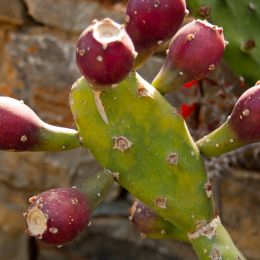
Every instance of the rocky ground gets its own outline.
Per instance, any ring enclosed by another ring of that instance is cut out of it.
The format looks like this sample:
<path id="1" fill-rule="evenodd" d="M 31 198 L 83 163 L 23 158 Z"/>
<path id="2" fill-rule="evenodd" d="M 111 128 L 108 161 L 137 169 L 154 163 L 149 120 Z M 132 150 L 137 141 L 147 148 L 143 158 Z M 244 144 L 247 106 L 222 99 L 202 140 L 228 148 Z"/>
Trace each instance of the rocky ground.
<path id="1" fill-rule="evenodd" d="M 26 210 L 28 198 L 44 190 L 55 187 L 78 185 L 83 179 L 97 171 L 101 168 L 86 150 L 78 150 L 52 154 L 48 153 L 16 153 L 0 152 L 0 260 L 20 260 L 35 259 L 48 260 L 53 259 L 58 260 L 69 259 L 73 260 L 88 259 L 94 260 L 137 259 L 152 259 L 157 260 L 176 259 L 191 260 L 196 258 L 190 246 L 180 242 L 172 241 L 156 241 L 142 238 L 128 221 L 128 209 L 131 204 L 131 197 L 124 191 L 115 185 L 105 203 L 98 209 L 93 218 L 91 227 L 78 239 L 69 245 L 59 248 L 49 247 L 36 242 L 25 234 L 25 222 L 22 217 L 22 213 Z M 124 3 L 117 1 L 56 0 L 0 0 L 0 95 L 11 96 L 25 101 L 41 118 L 49 123 L 70 127 L 74 127 L 68 101 L 70 86 L 80 76 L 75 63 L 75 42 L 81 31 L 95 18 L 110 17 L 119 22 L 123 22 L 124 8 Z M 260 149 L 258 144 L 227 156 L 207 163 L 209 171 L 213 175 L 215 186 L 215 197 L 224 222 L 241 251 L 250 259 L 255 260 L 260 258 L 259 238 L 260 212 L 259 205 L 260 191 L 259 187 L 260 179 Z M 163 61 L 162 57 L 154 57 L 142 68 L 141 73 L 150 81 L 159 69 Z M 179 98 L 170 96 L 170 100 Z"/>

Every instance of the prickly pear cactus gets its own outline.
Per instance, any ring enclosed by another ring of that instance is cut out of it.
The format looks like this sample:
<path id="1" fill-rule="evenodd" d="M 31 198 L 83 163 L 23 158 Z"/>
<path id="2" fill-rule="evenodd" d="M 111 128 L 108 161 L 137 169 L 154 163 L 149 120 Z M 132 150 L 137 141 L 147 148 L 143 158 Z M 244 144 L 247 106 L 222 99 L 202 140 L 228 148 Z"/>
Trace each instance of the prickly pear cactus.
<path id="1" fill-rule="evenodd" d="M 214 207 L 211 185 L 205 170 L 202 154 L 206 156 L 219 155 L 247 144 L 259 141 L 260 89 L 259 81 L 253 88 L 246 91 L 237 102 L 231 115 L 219 129 L 195 143 L 191 136 L 183 118 L 174 107 L 169 104 L 162 94 L 175 90 L 186 81 L 200 79 L 212 71 L 219 63 L 225 48 L 223 29 L 204 21 L 194 21 L 183 27 L 173 38 L 165 64 L 151 85 L 136 73 L 137 59 L 141 64 L 157 48 L 158 42 L 154 40 L 153 35 L 148 35 L 149 48 L 136 57 L 135 49 L 139 43 L 131 40 L 131 34 L 136 31 L 120 25 L 107 18 L 101 21 L 96 21 L 83 32 L 79 39 L 76 50 L 77 63 L 83 76 L 71 86 L 70 105 L 78 130 L 59 128 L 49 125 L 40 120 L 30 108 L 16 100 L 4 97 L 0 97 L 0 149 L 10 151 L 61 151 L 82 146 L 89 150 L 105 170 L 93 176 L 76 189 L 70 188 L 52 189 L 32 198 L 28 210 L 25 214 L 29 234 L 47 243 L 56 245 L 70 242 L 86 227 L 92 212 L 106 195 L 114 179 L 141 202 L 132 207 L 132 220 L 140 231 L 153 238 L 173 238 L 190 242 L 201 260 L 214 260 L 245 259 L 236 247 L 222 223 Z M 252 39 L 248 40 L 245 36 L 251 36 L 252 28 L 233 39 L 227 58 L 233 55 L 235 65 L 241 57 L 248 70 L 243 71 L 250 81 L 260 72 L 255 68 L 258 63 Z M 198 10 L 205 16 L 219 17 L 213 12 L 209 14 L 206 4 L 211 4 L 211 8 L 218 7 L 218 15 L 224 20 L 227 10 L 231 12 L 258 13 L 258 4 L 251 3 L 245 11 L 245 2 L 233 7 L 232 1 L 220 2 L 212 1 L 191 1 L 194 11 L 202 2 L 206 5 Z M 169 12 L 169 1 L 146 2 L 138 0 L 133 3 L 139 7 L 140 14 L 153 14 L 157 17 Z M 186 4 L 184 0 L 178 0 L 182 10 L 177 12 L 183 18 Z M 232 37 L 236 34 L 228 26 L 227 37 Z M 168 29 L 162 40 L 168 39 Z M 149 27 L 148 34 L 156 28 Z M 130 24 L 128 11 L 126 21 Z M 142 20 L 145 29 L 147 20 Z M 228 15 L 230 23 L 235 22 Z M 146 13 L 146 4 L 150 7 Z M 139 13 L 134 9 L 134 16 Z"/>
<path id="2" fill-rule="evenodd" d="M 193 141 L 182 118 L 176 111 L 152 86 L 135 73 L 133 73 L 115 88 L 102 93 L 101 98 L 108 121 L 107 125 L 102 119 L 96 106 L 94 93 L 84 77 L 77 81 L 72 88 L 71 97 L 71 108 L 84 146 L 88 147 L 103 167 L 118 175 L 118 182 L 138 198 L 154 209 L 165 218 L 172 220 L 182 229 L 187 232 L 196 228 L 196 222 L 213 218 L 213 212 L 211 198 L 207 196 L 204 186 L 208 182 L 203 163 L 198 150 Z M 190 197 L 196 198 L 191 204 Z M 149 189 L 143 189 L 147 185 Z"/>
<path id="3" fill-rule="evenodd" d="M 254 84 L 259 79 L 260 71 L 260 32 L 259 28 L 260 20 L 260 1 L 256 0 L 245 0 L 241 1 L 225 0 L 226 1 L 218 0 L 188 0 L 187 4 L 195 17 L 206 19 L 224 28 L 225 33 L 225 37 L 229 44 L 225 52 L 225 59 L 230 66 L 237 75 L 244 77 L 248 84 Z"/>

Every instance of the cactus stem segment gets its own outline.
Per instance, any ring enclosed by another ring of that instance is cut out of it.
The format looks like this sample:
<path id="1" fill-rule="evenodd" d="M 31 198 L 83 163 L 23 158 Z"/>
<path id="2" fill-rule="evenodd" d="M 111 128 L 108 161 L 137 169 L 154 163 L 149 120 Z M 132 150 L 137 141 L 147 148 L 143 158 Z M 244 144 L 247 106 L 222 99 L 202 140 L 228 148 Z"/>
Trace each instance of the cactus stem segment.
<path id="1" fill-rule="evenodd" d="M 209 223 L 202 221 L 199 222 L 197 226 L 198 226 L 198 228 L 195 232 L 191 233 L 188 234 L 189 239 L 192 240 L 197 238 L 201 236 L 205 236 L 209 239 L 210 239 L 214 236 L 216 232 L 216 228 L 220 221 L 219 217 L 216 217 Z"/>
<path id="2" fill-rule="evenodd" d="M 199 258 L 199 259 L 206 260 L 236 259 L 245 260 L 245 258 L 236 247 L 232 241 L 232 240 L 222 224 L 218 216 L 209 223 L 202 223 L 198 225 L 198 229 L 194 232 L 188 234 L 189 239 Z"/>

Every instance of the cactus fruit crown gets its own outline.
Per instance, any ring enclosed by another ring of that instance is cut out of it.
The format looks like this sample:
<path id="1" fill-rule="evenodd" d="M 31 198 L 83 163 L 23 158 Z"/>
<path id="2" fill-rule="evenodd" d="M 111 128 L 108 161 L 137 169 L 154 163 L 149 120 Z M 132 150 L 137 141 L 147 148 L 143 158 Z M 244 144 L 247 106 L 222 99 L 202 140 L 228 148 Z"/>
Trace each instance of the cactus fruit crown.
<path id="1" fill-rule="evenodd" d="M 93 32 L 93 36 L 96 40 L 102 44 L 103 44 L 103 48 L 106 48 L 106 45 L 114 41 L 121 41 L 124 36 L 123 29 L 122 31 L 122 26 L 116 23 L 110 19 L 108 17 L 100 22 L 98 21 L 94 21 L 94 23 L 92 27 Z"/>
<path id="2" fill-rule="evenodd" d="M 205 170 L 201 154 L 208 156 L 218 155 L 246 144 L 260 140 L 259 125 L 259 86 L 250 89 L 240 98 L 230 118 L 222 127 L 195 143 L 191 136 L 184 120 L 177 110 L 170 105 L 162 95 L 175 90 L 182 84 L 190 80 L 203 78 L 218 65 L 224 52 L 225 42 L 222 29 L 205 21 L 197 20 L 187 24 L 177 32 L 184 18 L 186 7 L 185 0 L 163 0 L 157 1 L 129 0 L 126 15 L 126 30 L 120 25 L 107 18 L 101 21 L 94 21 L 80 36 L 77 43 L 76 60 L 83 77 L 76 81 L 71 90 L 70 105 L 78 131 L 51 126 L 41 121 L 31 109 L 13 99 L 0 97 L 0 148 L 4 150 L 25 151 L 54 151 L 74 148 L 82 146 L 90 150 L 105 170 L 87 179 L 78 189 L 62 188 L 48 190 L 31 199 L 28 211 L 25 215 L 29 233 L 47 243 L 58 245 L 71 241 L 87 226 L 91 213 L 107 194 L 114 180 L 141 201 L 134 204 L 131 218 L 138 229 L 153 238 L 173 238 L 190 242 L 200 259 L 245 259 L 235 246 L 216 213 L 214 206 L 211 185 Z M 133 70 L 145 61 L 158 47 L 158 40 L 163 42 L 173 36 L 165 63 L 151 85 Z M 249 127 L 241 125 L 240 116 Z M 136 58 L 135 48 L 139 52 Z"/>

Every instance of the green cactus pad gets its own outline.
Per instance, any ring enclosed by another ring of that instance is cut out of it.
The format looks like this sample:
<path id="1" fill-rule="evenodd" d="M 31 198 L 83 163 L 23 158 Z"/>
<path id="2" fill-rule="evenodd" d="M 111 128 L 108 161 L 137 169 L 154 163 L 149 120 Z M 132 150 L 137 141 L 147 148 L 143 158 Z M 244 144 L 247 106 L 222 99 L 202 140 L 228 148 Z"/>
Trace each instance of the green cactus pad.
<path id="1" fill-rule="evenodd" d="M 110 171 L 117 179 L 120 184 L 136 197 L 151 207 L 159 214 L 186 232 L 194 230 L 198 221 L 212 219 L 213 214 L 212 199 L 205 191 L 205 185 L 208 181 L 204 166 L 198 150 L 190 135 L 183 119 L 173 107 L 162 97 L 160 93 L 135 73 L 133 73 L 115 88 L 108 89 L 100 94 L 101 103 L 108 122 L 104 122 L 95 101 L 95 94 L 84 78 L 79 79 L 72 87 L 70 104 L 79 132 L 80 138 L 84 146 L 90 150 L 102 166 Z"/>
<path id="2" fill-rule="evenodd" d="M 248 84 L 252 84 L 258 80 L 260 73 L 260 35 L 259 31 L 260 19 L 260 1 L 256 0 L 245 0 L 241 1 L 227 0 L 223 1 L 219 0 L 188 0 L 187 3 L 194 16 L 200 18 L 207 19 L 211 22 L 223 27 L 226 40 L 229 42 L 229 46 L 225 49 L 225 59 L 235 73 L 239 76 L 243 76 Z"/>

